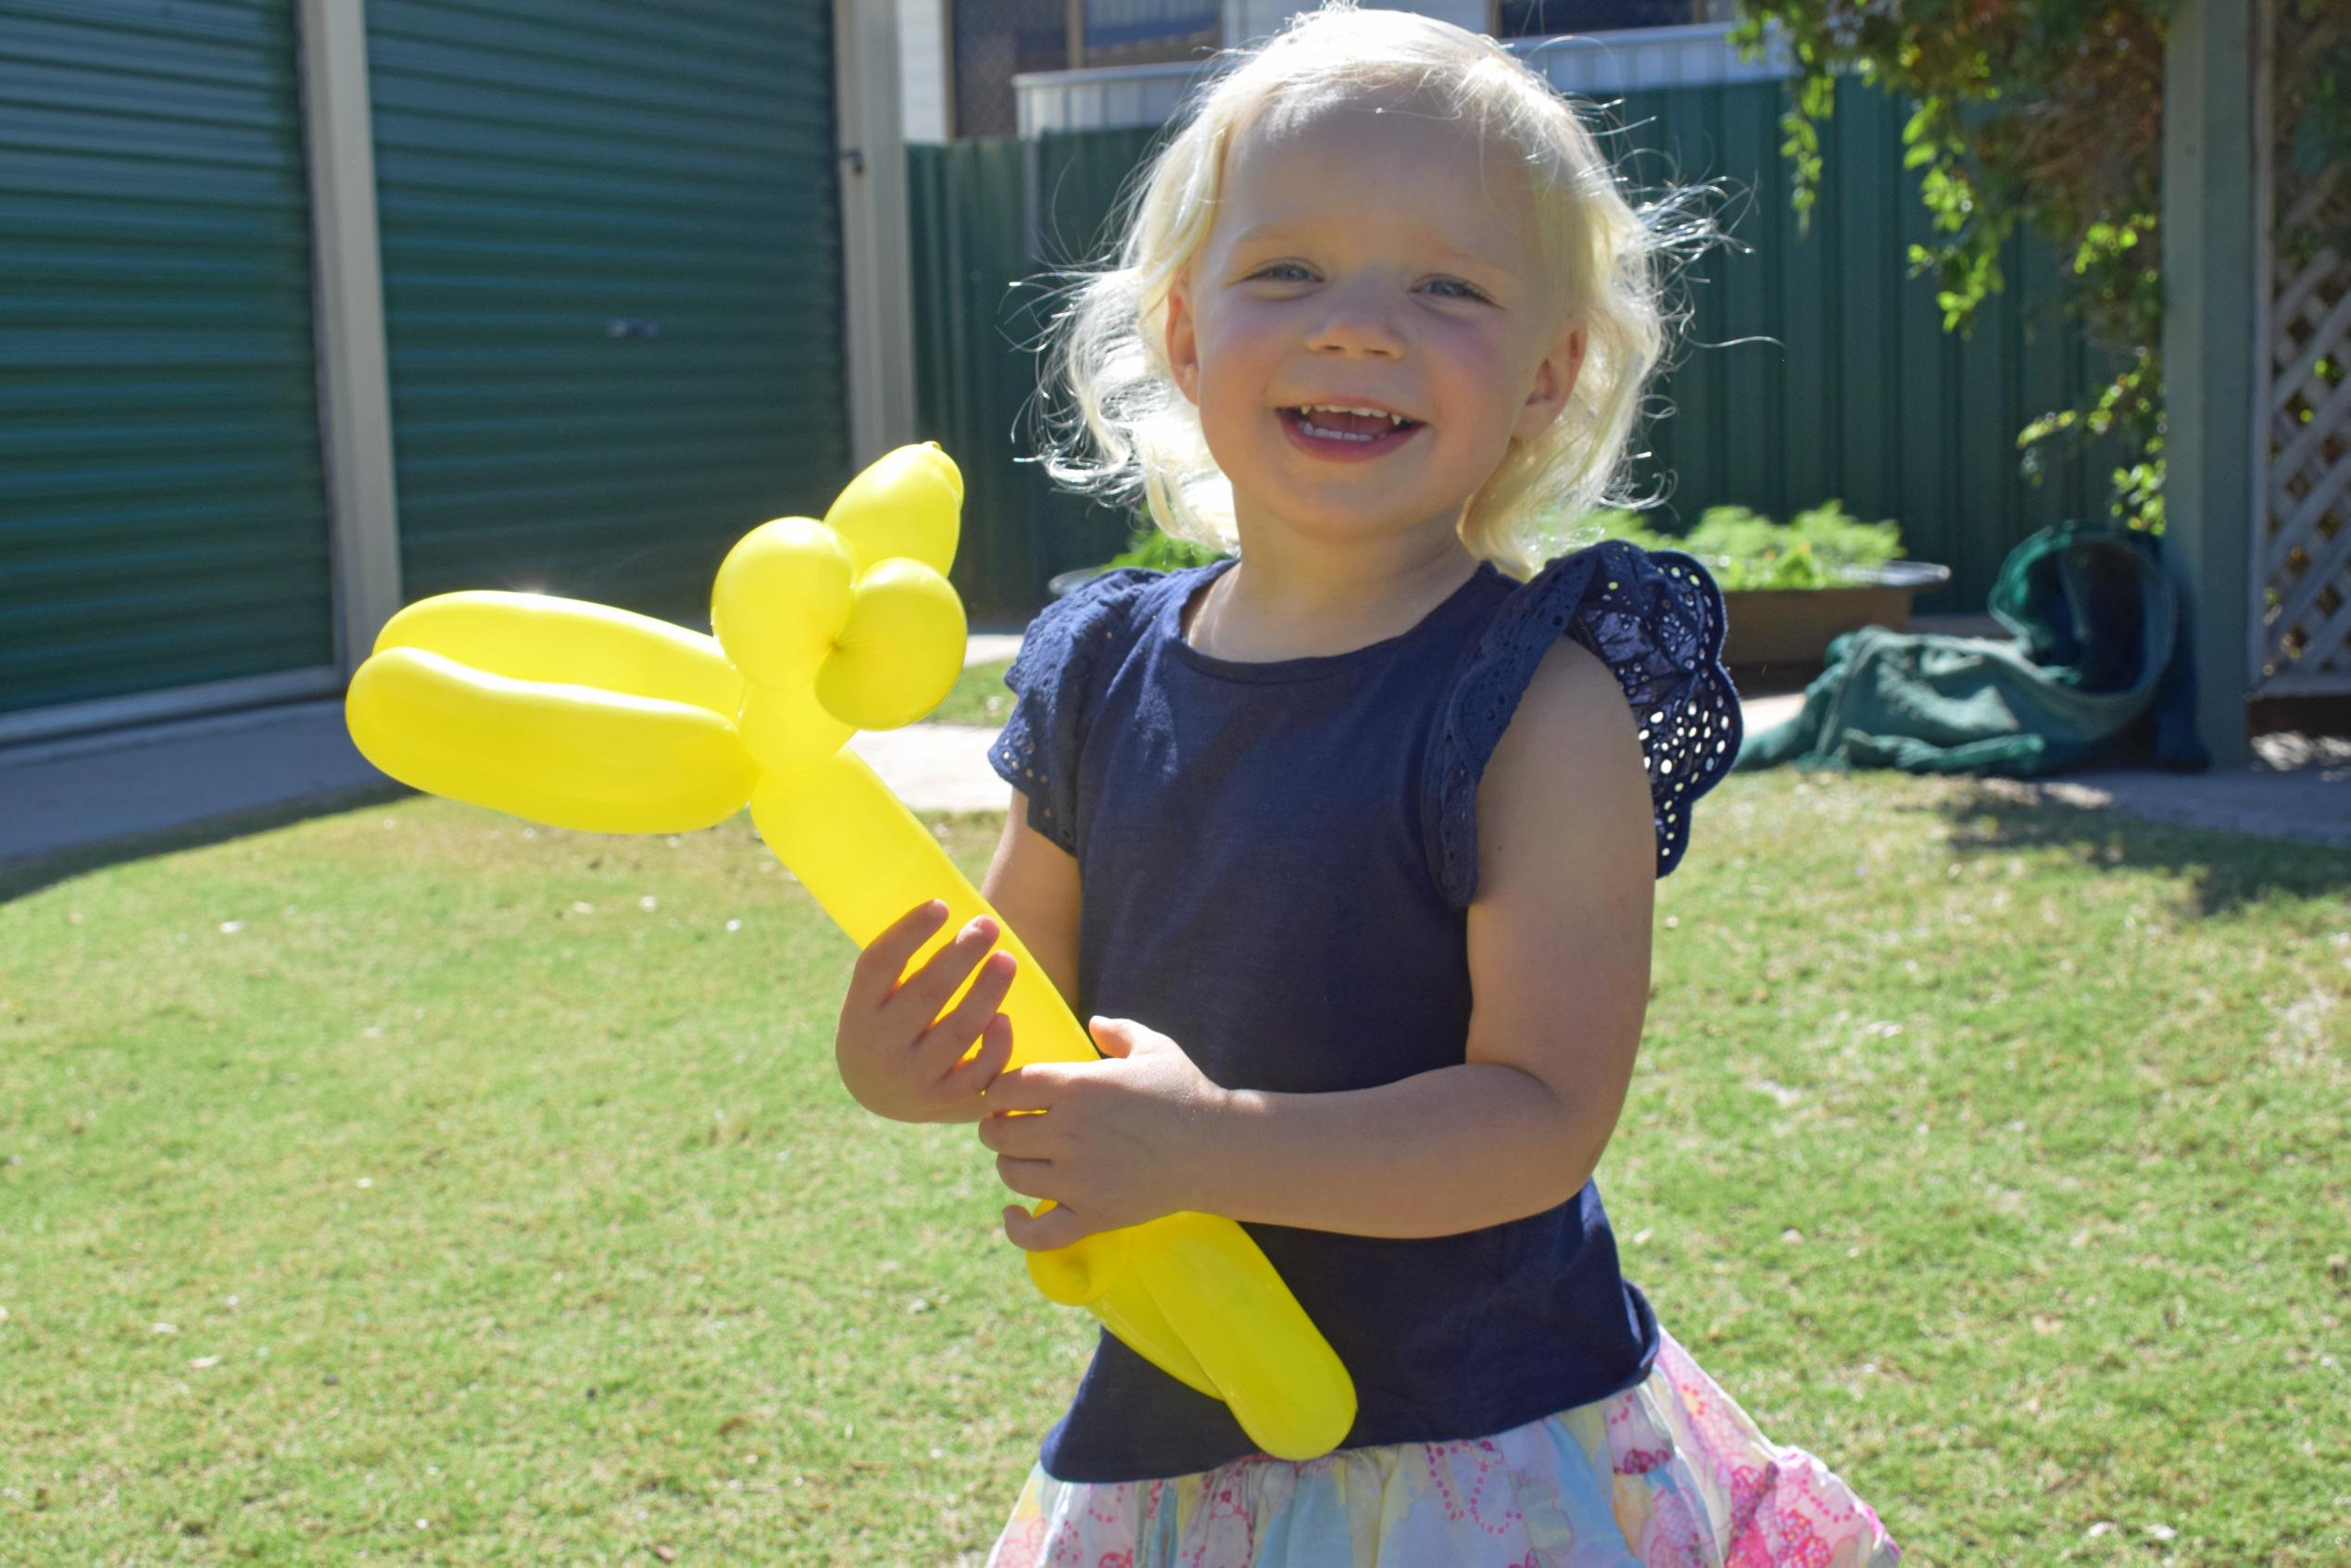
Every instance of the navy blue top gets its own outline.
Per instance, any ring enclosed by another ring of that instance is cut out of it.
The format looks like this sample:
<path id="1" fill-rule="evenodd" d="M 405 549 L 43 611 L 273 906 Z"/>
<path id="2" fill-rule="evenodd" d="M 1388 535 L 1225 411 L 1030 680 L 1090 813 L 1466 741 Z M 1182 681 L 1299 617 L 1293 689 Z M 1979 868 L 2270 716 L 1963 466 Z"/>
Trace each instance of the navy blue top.
<path id="1" fill-rule="evenodd" d="M 1037 615 L 1006 679 L 1018 699 L 990 761 L 1025 797 L 1030 824 L 1077 859 L 1082 886 L 1076 1013 L 1131 1018 L 1178 1041 L 1207 1077 L 1226 1087 L 1312 1094 L 1377 1086 L 1465 1060 L 1472 998 L 1465 930 L 1477 883 L 1475 798 L 1477 782 L 1541 656 L 1559 635 L 1573 636 L 1611 666 L 1636 711 L 1650 771 L 1661 877 L 1686 845 L 1690 804 L 1731 768 L 1741 735 L 1737 696 L 1718 659 L 1726 623 L 1718 588 L 1693 558 L 1607 541 L 1554 561 L 1523 585 L 1487 565 L 1408 633 L 1339 655 L 1251 663 L 1212 659 L 1184 640 L 1185 607 L 1229 561 L 1167 573 L 1125 569 L 1099 577 Z M 1346 1447 L 1485 1436 L 1630 1387 L 1647 1375 L 1659 1338 L 1649 1303 L 1623 1276 L 1597 1187 L 1590 1184 L 1559 1208 L 1507 1223 L 1436 1238 L 1393 1240 L 1255 1223 L 1246 1227 L 1352 1373 L 1360 1403 Z M 1193 1474 L 1257 1451 L 1224 1405 L 1165 1375 L 1105 1330 L 1066 1415 L 1045 1438 L 1040 1462 L 1060 1481 L 1113 1482 Z"/>

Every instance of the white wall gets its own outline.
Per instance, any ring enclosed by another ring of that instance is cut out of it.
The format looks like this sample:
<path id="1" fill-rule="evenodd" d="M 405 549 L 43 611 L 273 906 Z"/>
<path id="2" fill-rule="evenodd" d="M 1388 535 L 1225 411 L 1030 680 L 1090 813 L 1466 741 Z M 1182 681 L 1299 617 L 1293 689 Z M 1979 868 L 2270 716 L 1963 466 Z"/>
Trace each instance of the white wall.
<path id="1" fill-rule="evenodd" d="M 900 96 L 904 139 L 910 142 L 941 142 L 948 139 L 946 44 L 944 30 L 944 0 L 897 0 L 901 70 Z"/>
<path id="2" fill-rule="evenodd" d="M 1295 4 L 1290 0 L 1225 0 L 1223 39 L 1226 45 L 1237 45 L 1270 34 L 1292 15 L 1318 7 Z M 1471 31 L 1484 31 L 1490 23 L 1488 0 L 1365 0 L 1365 7 L 1406 10 L 1451 22 Z"/>

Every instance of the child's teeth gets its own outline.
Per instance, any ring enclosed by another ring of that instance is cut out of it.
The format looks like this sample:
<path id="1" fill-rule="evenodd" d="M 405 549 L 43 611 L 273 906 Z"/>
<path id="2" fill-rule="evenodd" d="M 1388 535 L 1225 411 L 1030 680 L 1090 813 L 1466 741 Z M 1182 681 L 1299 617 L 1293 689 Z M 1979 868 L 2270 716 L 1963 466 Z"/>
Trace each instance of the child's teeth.
<path id="1" fill-rule="evenodd" d="M 1402 416 L 1373 408 L 1324 405 L 1299 406 L 1302 427 L 1317 438 L 1360 442 L 1377 439 L 1377 433 L 1334 430 L 1314 423 L 1313 416 L 1317 413 L 1328 413 L 1386 420 L 1388 431 L 1392 433 L 1407 422 Z"/>

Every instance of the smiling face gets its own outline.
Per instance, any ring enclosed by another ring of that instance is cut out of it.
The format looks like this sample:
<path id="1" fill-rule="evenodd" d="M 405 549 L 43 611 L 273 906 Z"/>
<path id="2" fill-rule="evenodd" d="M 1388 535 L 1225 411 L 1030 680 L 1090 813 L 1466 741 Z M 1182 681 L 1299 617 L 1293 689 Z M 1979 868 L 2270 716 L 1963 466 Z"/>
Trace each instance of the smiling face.
<path id="1" fill-rule="evenodd" d="M 1498 149 L 1482 156 L 1474 131 L 1423 107 L 1342 102 L 1302 113 L 1260 115 L 1231 145 L 1214 227 L 1170 295 L 1165 347 L 1178 388 L 1197 406 L 1208 447 L 1232 485 L 1243 545 L 1271 527 L 1317 541 L 1441 537 L 1504 457 L 1511 440 L 1538 434 L 1564 408 L 1583 355 L 1583 335 L 1564 320 L 1544 277 L 1522 176 Z"/>

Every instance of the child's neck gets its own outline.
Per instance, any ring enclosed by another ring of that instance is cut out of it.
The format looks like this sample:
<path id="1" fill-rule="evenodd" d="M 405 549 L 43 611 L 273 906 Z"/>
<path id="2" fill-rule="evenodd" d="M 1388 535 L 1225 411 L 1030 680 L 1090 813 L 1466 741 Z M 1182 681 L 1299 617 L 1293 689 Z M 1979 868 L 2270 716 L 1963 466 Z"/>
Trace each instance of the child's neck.
<path id="1" fill-rule="evenodd" d="M 1240 663 L 1339 655 L 1407 633 L 1464 586 L 1481 563 L 1450 529 L 1440 536 L 1349 546 L 1339 551 L 1276 537 L 1244 540 L 1241 561 L 1226 571 L 1191 605 L 1184 633 L 1188 643 L 1201 653 Z"/>

